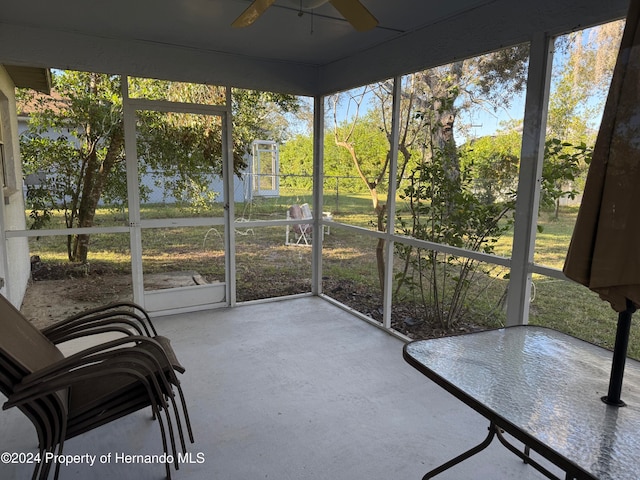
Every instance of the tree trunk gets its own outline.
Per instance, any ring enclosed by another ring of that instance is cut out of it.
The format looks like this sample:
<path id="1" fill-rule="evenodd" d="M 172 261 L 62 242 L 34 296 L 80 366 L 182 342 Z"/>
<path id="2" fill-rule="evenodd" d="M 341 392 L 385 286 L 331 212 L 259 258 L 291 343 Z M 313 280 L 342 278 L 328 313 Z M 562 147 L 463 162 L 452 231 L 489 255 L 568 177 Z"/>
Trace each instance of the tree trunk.
<path id="1" fill-rule="evenodd" d="M 454 63 L 447 68 L 446 76 L 437 70 L 425 73 L 425 82 L 431 92 L 431 109 L 432 127 L 431 134 L 433 151 L 439 153 L 449 180 L 458 180 L 460 175 L 460 165 L 454 135 L 454 126 L 457 114 L 455 103 L 459 94 L 458 88 L 463 70 L 463 61 Z"/>
<path id="2" fill-rule="evenodd" d="M 83 182 L 81 199 L 78 210 L 77 225 L 81 228 L 93 227 L 96 209 L 103 192 L 108 177 L 112 172 L 120 156 L 124 143 L 124 131 L 122 121 L 114 126 L 109 142 L 108 150 L 102 163 L 94 151 L 90 152 L 90 158 Z M 71 261 L 86 263 L 88 257 L 90 234 L 79 234 L 74 237 Z"/>
<path id="3" fill-rule="evenodd" d="M 377 186 L 384 177 L 390 158 L 388 154 L 380 174 L 377 179 L 373 181 L 369 181 L 362 170 L 361 165 L 353 145 L 347 141 L 339 141 L 336 135 L 335 140 L 336 145 L 345 148 L 349 153 L 360 178 L 366 184 L 372 199 L 373 207 L 377 217 L 377 227 L 378 231 L 384 231 L 384 218 L 386 211 L 386 205 L 379 202 L 377 191 Z M 384 291 L 385 265 L 384 251 L 385 243 L 384 239 L 379 239 L 376 248 L 376 259 L 379 282 L 382 294 Z"/>

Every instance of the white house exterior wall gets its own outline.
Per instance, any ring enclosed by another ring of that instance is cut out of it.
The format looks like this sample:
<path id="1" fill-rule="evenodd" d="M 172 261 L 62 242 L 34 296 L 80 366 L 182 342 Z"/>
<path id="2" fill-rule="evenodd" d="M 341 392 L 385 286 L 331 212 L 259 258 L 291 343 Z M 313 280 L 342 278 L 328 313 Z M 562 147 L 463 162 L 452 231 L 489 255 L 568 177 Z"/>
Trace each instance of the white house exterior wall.
<path id="1" fill-rule="evenodd" d="M 10 193 L 6 192 L 0 206 L 0 231 L 6 249 L 0 260 L 0 276 L 4 281 L 0 293 L 9 299 L 15 306 L 20 307 L 25 293 L 30 276 L 29 246 L 27 238 L 12 238 L 7 240 L 4 234 L 6 230 L 22 230 L 26 228 L 25 209 L 21 186 L 22 182 L 22 170 L 20 156 L 18 136 L 18 124 L 16 112 L 15 91 L 15 85 L 4 68 L 0 65 L 0 99 L 4 104 L 0 113 L 7 118 L 3 119 L 3 139 L 5 147 L 6 161 L 11 162 L 17 188 Z"/>

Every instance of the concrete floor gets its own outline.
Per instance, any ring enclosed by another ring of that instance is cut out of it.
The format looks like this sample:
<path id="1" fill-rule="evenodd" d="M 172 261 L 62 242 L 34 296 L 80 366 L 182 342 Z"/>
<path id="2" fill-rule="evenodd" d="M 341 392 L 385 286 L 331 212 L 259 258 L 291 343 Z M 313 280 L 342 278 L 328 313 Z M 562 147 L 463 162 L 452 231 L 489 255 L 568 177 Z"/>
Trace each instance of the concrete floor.
<path id="1" fill-rule="evenodd" d="M 488 422 L 405 363 L 402 357 L 402 342 L 320 298 L 307 297 L 155 319 L 159 332 L 169 337 L 187 371 L 181 379 L 194 425 L 196 443 L 190 447 L 194 463 L 185 463 L 172 477 L 177 480 L 216 479 L 326 480 L 393 479 L 421 479 L 425 472 L 481 441 L 486 435 Z M 163 479 L 165 466 L 115 463 L 116 454 L 160 454 L 162 450 L 157 422 L 151 421 L 148 409 L 66 442 L 65 454 L 97 454 L 95 466 L 78 463 L 61 469 L 61 479 Z M 436 478 L 446 479 L 538 479 L 543 477 L 496 442 L 485 451 Z M 36 452 L 35 432 L 22 414 L 14 409 L 0 412 L 0 452 Z M 0 479 L 30 478 L 31 465 L 0 464 Z"/>

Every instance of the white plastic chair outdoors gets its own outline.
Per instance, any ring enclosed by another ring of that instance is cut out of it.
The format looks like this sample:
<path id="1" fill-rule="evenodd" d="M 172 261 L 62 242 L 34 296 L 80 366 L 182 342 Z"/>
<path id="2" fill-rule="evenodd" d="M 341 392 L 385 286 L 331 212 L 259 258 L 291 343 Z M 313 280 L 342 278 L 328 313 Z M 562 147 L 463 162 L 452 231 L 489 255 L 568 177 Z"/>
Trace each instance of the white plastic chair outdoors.
<path id="1" fill-rule="evenodd" d="M 287 224 L 285 244 L 288 245 L 310 245 L 312 240 L 312 232 L 313 228 L 311 223 L 302 224 L 288 225 Z M 296 204 L 290 207 L 287 212 L 287 219 L 304 220 L 312 220 L 312 214 L 309 205 L 305 203 L 301 206 Z M 290 232 L 293 232 L 293 238 L 290 238 Z"/>

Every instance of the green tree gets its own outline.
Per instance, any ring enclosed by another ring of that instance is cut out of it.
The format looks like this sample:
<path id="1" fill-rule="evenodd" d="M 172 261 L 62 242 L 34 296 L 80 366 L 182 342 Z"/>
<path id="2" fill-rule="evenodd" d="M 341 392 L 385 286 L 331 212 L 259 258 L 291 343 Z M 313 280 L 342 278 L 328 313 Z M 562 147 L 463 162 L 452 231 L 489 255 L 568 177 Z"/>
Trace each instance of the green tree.
<path id="1" fill-rule="evenodd" d="M 472 180 L 473 190 L 480 200 L 488 204 L 498 201 L 503 201 L 514 193 L 516 189 L 522 137 L 521 133 L 513 129 L 506 132 L 500 132 L 495 135 L 482 137 L 471 141 L 460 147 L 460 160 L 462 169 L 468 170 Z"/>
<path id="2" fill-rule="evenodd" d="M 309 134 L 298 134 L 284 143 L 280 149 L 280 164 L 281 186 L 287 186 L 291 188 L 311 190 L 313 182 L 313 136 Z"/>
<path id="3" fill-rule="evenodd" d="M 280 168 L 282 185 L 286 185 L 290 187 L 310 190 L 312 186 L 313 158 L 313 135 L 300 133 L 294 136 L 283 144 L 280 150 Z M 325 192 L 333 192 L 336 188 L 340 191 L 359 192 L 366 192 L 366 188 L 354 169 L 351 159 L 346 151 L 335 144 L 332 135 L 324 135 L 324 153 L 323 158 L 324 170 L 323 179 Z M 385 141 L 379 137 L 378 142 Z"/>
<path id="4" fill-rule="evenodd" d="M 53 83 L 58 101 L 42 97 L 22 98 L 34 106 L 28 130 L 21 138 L 21 144 L 25 174 L 38 174 L 42 180 L 39 185 L 28 189 L 27 201 L 31 208 L 32 228 L 40 228 L 48 222 L 52 211 L 63 210 L 67 228 L 93 226 L 96 208 L 102 198 L 125 203 L 124 164 L 124 134 L 121 93 L 121 77 L 94 73 L 64 71 L 54 73 Z M 200 116 L 146 112 L 140 115 L 138 148 L 143 170 L 148 165 L 176 175 L 176 197 L 192 200 L 207 192 L 202 183 L 205 173 L 221 173 L 222 133 L 216 119 Z M 234 115 L 234 171 L 239 174 L 245 167 L 245 156 L 253 140 L 269 134 L 272 138 L 285 133 L 274 119 L 297 108 L 297 99 L 291 96 L 234 89 L 232 93 L 232 108 Z M 220 88 L 203 85 L 193 85 L 134 78 L 131 88 L 143 96 L 201 103 L 220 103 L 224 97 Z M 89 235 L 68 235 L 68 259 L 75 262 L 86 262 L 89 249 Z"/>
<path id="5" fill-rule="evenodd" d="M 28 131 L 20 138 L 25 174 L 41 174 L 42 181 L 37 187 L 28 189 L 27 200 L 32 209 L 33 227 L 42 227 L 49 219 L 52 210 L 63 209 L 66 227 L 92 227 L 97 206 L 102 193 L 109 188 L 113 178 L 111 174 L 123 160 L 124 136 L 122 117 L 122 102 L 118 93 L 120 89 L 120 77 L 90 73 L 65 71 L 55 75 L 53 79 L 54 88 L 60 99 L 54 103 L 41 96 L 36 99 L 36 108 L 31 117 Z M 89 235 L 68 236 L 67 246 L 69 259 L 75 261 L 86 261 L 89 244 Z"/>
<path id="6" fill-rule="evenodd" d="M 525 85 L 529 48 L 527 43 L 477 57 L 458 61 L 451 64 L 415 73 L 412 82 L 416 85 L 410 92 L 413 109 L 409 111 L 408 121 L 426 121 L 426 143 L 429 147 L 424 152 L 428 156 L 437 151 L 449 177 L 455 179 L 460 173 L 460 161 L 454 133 L 457 127 L 457 121 L 461 111 L 479 107 L 496 110 L 508 106 L 515 93 L 522 91 Z"/>
<path id="7" fill-rule="evenodd" d="M 554 216 L 558 219 L 560 198 L 565 197 L 574 198 L 579 193 L 576 188 L 575 182 L 585 166 L 590 164 L 593 148 L 583 143 L 577 145 L 552 137 L 545 142 L 545 156 L 543 166 L 540 202 L 542 207 L 554 208 Z"/>
<path id="8" fill-rule="evenodd" d="M 415 73 L 404 78 L 401 97 L 400 140 L 398 148 L 403 157 L 399 170 L 401 177 L 393 180 L 399 182 L 411 160 L 417 165 L 430 161 L 436 151 L 445 171 L 454 183 L 460 178 L 460 161 L 454 135 L 455 124 L 459 111 L 479 102 L 507 104 L 513 92 L 523 89 L 526 79 L 526 64 L 528 57 L 528 45 L 521 45 L 486 55 Z M 379 200 L 378 189 L 387 182 L 391 135 L 390 118 L 392 82 L 383 82 L 357 91 L 348 92 L 333 97 L 334 127 L 334 139 L 336 144 L 347 152 L 359 176 L 371 195 L 377 228 L 380 232 L 385 230 L 386 203 Z M 371 128 L 383 131 L 387 141 L 386 152 L 372 163 L 369 156 L 360 151 L 366 145 L 356 145 L 353 138 L 356 127 L 366 116 L 373 124 Z M 384 239 L 379 239 L 376 249 L 377 263 L 381 289 L 384 287 Z M 340 102 L 347 103 L 355 113 L 346 116 L 349 127 L 344 124 L 338 129 L 337 111 Z M 361 110 L 367 106 L 367 101 L 369 97 L 377 98 L 377 104 L 365 115 L 361 115 Z M 420 154 L 420 158 L 412 159 L 416 152 Z M 373 169 L 367 170 L 367 165 L 375 165 Z"/>
<path id="9" fill-rule="evenodd" d="M 471 165 L 461 166 L 460 174 L 456 179 L 450 176 L 438 152 L 434 152 L 432 160 L 419 165 L 411 172 L 410 181 L 400 194 L 408 206 L 408 215 L 398 214 L 399 225 L 403 234 L 426 241 L 492 254 L 495 242 L 511 225 L 511 221 L 506 215 L 512 210 L 514 202 L 513 198 L 501 203 L 486 203 L 473 190 L 473 179 L 471 173 Z M 446 331 L 450 330 L 465 312 L 467 295 L 473 282 L 487 272 L 478 267 L 478 262 L 471 258 L 459 258 L 448 253 L 402 245 L 397 248 L 397 254 L 405 266 L 396 274 L 396 296 L 404 288 L 418 298 L 424 312 L 423 317 L 433 322 Z"/>
<path id="10" fill-rule="evenodd" d="M 360 91 L 347 93 L 340 95 L 334 95 L 331 99 L 333 110 L 333 138 L 336 146 L 341 150 L 361 181 L 361 185 L 365 186 L 371 198 L 373 210 L 376 218 L 375 225 L 378 231 L 385 231 L 386 203 L 380 200 L 380 194 L 388 191 L 388 171 L 390 156 L 388 141 L 379 121 L 378 112 L 374 108 L 361 116 L 361 108 L 366 105 L 368 95 L 371 93 L 370 87 L 365 87 Z M 377 243 L 376 250 L 376 258 L 380 288 L 384 288 L 385 267 L 384 254 L 385 239 L 380 238 Z M 341 102 L 347 102 L 347 108 L 353 107 L 355 111 L 352 117 L 339 122 L 338 117 L 338 107 Z"/>
<path id="11" fill-rule="evenodd" d="M 598 118 L 606 98 L 624 26 L 624 20 L 604 24 L 593 28 L 578 31 L 556 39 L 552 85 L 552 94 L 550 98 L 547 128 L 550 136 L 576 144 L 583 143 L 594 144 Z"/>

